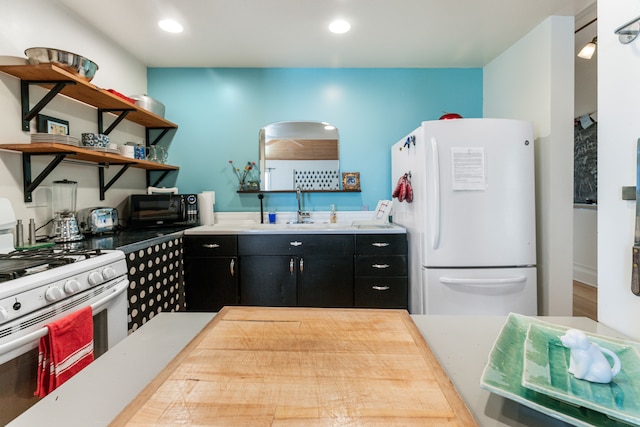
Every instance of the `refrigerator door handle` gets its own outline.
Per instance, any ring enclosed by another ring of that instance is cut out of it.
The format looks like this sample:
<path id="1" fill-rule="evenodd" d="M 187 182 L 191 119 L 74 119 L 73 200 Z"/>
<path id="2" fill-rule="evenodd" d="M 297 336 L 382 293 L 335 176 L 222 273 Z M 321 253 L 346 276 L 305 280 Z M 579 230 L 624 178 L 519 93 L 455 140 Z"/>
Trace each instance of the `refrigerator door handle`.
<path id="1" fill-rule="evenodd" d="M 499 278 L 463 278 L 441 277 L 439 279 L 441 283 L 449 285 L 472 286 L 477 286 L 506 287 L 526 282 L 527 278 L 525 275 L 518 275 L 518 276 Z"/>
<path id="2" fill-rule="evenodd" d="M 438 143 L 433 136 L 431 140 L 432 160 L 433 186 L 434 201 L 433 206 L 433 217 L 432 244 L 432 249 L 436 249 L 439 247 L 441 226 L 440 221 L 440 213 L 441 209 L 440 204 L 441 203 L 440 196 L 440 181 L 438 147 Z"/>

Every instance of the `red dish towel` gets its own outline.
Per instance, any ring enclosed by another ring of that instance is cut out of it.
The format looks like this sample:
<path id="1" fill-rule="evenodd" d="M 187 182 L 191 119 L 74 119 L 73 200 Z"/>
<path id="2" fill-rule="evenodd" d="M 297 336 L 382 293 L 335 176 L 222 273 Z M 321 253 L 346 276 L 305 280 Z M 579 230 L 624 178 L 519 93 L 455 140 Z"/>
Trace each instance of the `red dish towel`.
<path id="1" fill-rule="evenodd" d="M 410 173 L 406 173 L 402 176 L 401 176 L 393 192 L 392 197 L 397 198 L 399 202 L 407 201 L 405 202 L 410 203 L 413 201 L 413 191 L 412 186 L 410 180 Z"/>
<path id="2" fill-rule="evenodd" d="M 89 306 L 48 325 L 48 334 L 39 340 L 39 354 L 36 396 L 43 397 L 54 390 L 94 360 L 93 347 L 93 321 L 92 310 Z"/>

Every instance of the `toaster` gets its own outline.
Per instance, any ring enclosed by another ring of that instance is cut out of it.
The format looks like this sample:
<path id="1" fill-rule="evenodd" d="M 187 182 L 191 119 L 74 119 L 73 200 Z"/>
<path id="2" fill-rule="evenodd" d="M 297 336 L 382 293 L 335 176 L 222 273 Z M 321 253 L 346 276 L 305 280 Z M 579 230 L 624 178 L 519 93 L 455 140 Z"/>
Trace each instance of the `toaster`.
<path id="1" fill-rule="evenodd" d="M 118 227 L 118 214 L 117 209 L 106 207 L 93 207 L 79 210 L 76 215 L 77 220 L 80 231 L 85 234 L 96 234 L 115 231 Z"/>

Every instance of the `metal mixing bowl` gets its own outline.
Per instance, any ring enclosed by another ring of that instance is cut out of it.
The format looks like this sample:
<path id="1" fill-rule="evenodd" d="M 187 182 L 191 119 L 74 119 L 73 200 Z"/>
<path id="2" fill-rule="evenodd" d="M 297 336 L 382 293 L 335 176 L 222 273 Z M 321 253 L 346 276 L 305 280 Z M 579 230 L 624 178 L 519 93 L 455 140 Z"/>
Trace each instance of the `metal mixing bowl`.
<path id="1" fill-rule="evenodd" d="M 25 50 L 25 54 L 28 58 L 30 63 L 34 64 L 43 63 L 53 63 L 60 67 L 85 79 L 91 81 L 99 67 L 96 63 L 84 57 L 67 51 L 52 48 L 34 47 Z"/>

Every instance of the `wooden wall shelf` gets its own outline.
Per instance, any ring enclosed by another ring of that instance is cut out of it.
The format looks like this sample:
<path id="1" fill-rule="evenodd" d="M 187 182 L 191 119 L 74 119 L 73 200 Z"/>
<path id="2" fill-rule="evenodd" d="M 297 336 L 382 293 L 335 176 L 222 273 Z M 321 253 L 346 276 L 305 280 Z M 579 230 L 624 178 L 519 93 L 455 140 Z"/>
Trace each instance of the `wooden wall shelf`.
<path id="1" fill-rule="evenodd" d="M 68 155 L 70 159 L 108 165 L 130 164 L 132 167 L 149 170 L 178 170 L 180 167 L 145 160 L 135 159 L 125 157 L 119 154 L 103 151 L 94 150 L 82 147 L 59 143 L 42 142 L 40 143 L 16 144 L 0 144 L 0 149 L 4 149 L 26 153 L 39 155 L 54 154 L 63 154 Z"/>
<path id="2" fill-rule="evenodd" d="M 56 82 L 70 82 L 61 89 L 59 93 L 105 111 L 129 111 L 125 119 L 149 128 L 177 128 L 177 125 L 157 115 L 92 84 L 81 78 L 51 63 L 34 65 L 10 65 L 0 66 L 0 71 L 11 75 L 31 84 L 35 84 L 50 89 L 54 88 Z"/>
<path id="3" fill-rule="evenodd" d="M 274 193 L 295 193 L 298 191 L 294 189 L 290 190 L 251 190 L 237 191 L 237 193 L 242 194 Z M 338 190 L 301 190 L 302 193 L 358 193 L 362 190 L 346 190 L 340 189 Z"/>
<path id="4" fill-rule="evenodd" d="M 145 160 L 133 159 L 113 153 L 94 150 L 66 144 L 45 142 L 25 144 L 0 144 L 0 149 L 22 152 L 23 162 L 23 173 L 24 199 L 26 203 L 32 201 L 32 193 L 37 187 L 55 168 L 62 161 L 66 158 L 94 163 L 105 166 L 114 165 L 123 165 L 122 169 L 107 183 L 105 183 L 104 168 L 99 168 L 100 194 L 100 200 L 104 200 L 106 191 L 116 182 L 129 167 L 144 169 L 148 171 L 165 171 L 152 186 L 157 186 L 168 172 L 179 169 L 179 167 Z M 31 166 L 31 155 L 53 155 L 53 159 L 37 177 L 32 179 Z"/>
<path id="5" fill-rule="evenodd" d="M 45 106 L 59 94 L 82 102 L 99 110 L 97 120 L 99 133 L 109 134 L 122 120 L 127 120 L 145 127 L 147 146 L 154 145 L 167 134 L 168 130 L 177 129 L 177 125 L 110 92 L 94 85 L 82 78 L 51 63 L 45 63 L 34 65 L 8 65 L 0 66 L 0 71 L 21 79 L 21 111 L 23 131 L 30 131 L 30 123 Z M 104 200 L 106 191 L 130 167 L 145 169 L 147 173 L 147 185 L 156 186 L 163 180 L 170 171 L 179 169 L 178 167 L 142 160 L 131 159 L 115 153 L 97 151 L 86 148 L 57 143 L 42 142 L 27 144 L 0 144 L 0 148 L 22 152 L 23 166 L 24 202 L 32 202 L 32 192 L 65 158 L 70 157 L 74 160 L 86 161 L 102 165 L 121 165 L 123 166 L 107 184 L 104 179 L 104 167 L 99 167 L 100 193 L 100 200 Z M 32 180 L 31 173 L 31 155 L 53 155 L 53 159 L 37 177 Z M 29 97 L 31 84 L 46 88 L 50 91 L 32 107 Z M 103 114 L 112 114 L 116 117 L 109 127 L 103 129 Z M 164 171 L 158 179 L 151 183 L 150 171 Z M 159 134 L 151 141 L 150 129 L 160 129 Z"/>

